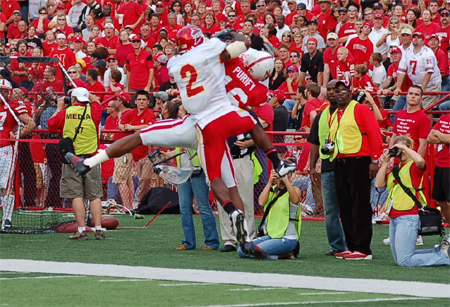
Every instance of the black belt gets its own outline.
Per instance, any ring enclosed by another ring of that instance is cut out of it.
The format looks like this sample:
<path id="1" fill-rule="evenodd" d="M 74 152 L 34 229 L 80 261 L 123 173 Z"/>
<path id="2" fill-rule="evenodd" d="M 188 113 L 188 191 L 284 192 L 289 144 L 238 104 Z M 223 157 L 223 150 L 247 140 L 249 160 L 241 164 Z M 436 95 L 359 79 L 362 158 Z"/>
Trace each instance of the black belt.
<path id="1" fill-rule="evenodd" d="M 245 157 L 251 154 L 245 154 L 243 155 L 232 155 L 232 158 L 235 159 L 240 159 Z"/>
<path id="2" fill-rule="evenodd" d="M 363 159 L 370 159 L 370 157 L 366 156 L 362 156 L 358 157 L 352 157 L 342 158 L 336 159 L 336 162 L 345 164 L 346 163 L 354 160 Z"/>

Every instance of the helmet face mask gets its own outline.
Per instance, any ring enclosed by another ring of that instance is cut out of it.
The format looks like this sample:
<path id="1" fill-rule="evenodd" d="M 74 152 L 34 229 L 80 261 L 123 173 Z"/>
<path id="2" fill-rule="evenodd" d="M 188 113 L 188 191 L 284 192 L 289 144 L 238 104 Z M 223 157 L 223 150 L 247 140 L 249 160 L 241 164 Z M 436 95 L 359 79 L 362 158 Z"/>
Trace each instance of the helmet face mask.
<path id="1" fill-rule="evenodd" d="M 177 34 L 177 42 L 178 48 L 180 53 L 183 53 L 197 46 L 202 44 L 204 42 L 204 38 L 202 30 L 199 27 L 191 25 L 188 25 L 179 30 Z"/>
<path id="2" fill-rule="evenodd" d="M 0 79 L 0 93 L 6 98 L 8 98 L 10 95 L 12 91 L 12 86 L 10 82 L 8 80 L 4 79 Z"/>

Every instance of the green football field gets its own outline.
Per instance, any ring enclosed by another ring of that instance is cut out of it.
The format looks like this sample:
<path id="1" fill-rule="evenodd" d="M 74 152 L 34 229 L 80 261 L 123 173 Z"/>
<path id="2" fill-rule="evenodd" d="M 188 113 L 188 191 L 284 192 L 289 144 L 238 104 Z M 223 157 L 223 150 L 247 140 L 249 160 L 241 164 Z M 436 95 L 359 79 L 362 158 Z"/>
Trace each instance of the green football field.
<path id="1" fill-rule="evenodd" d="M 301 252 L 297 260 L 261 261 L 239 258 L 236 253 L 221 253 L 217 251 L 202 251 L 201 219 L 195 215 L 197 235 L 197 249 L 189 251 L 174 251 L 183 238 L 179 215 L 161 215 L 146 229 L 121 229 L 107 232 L 105 241 L 90 240 L 82 242 L 69 241 L 66 234 L 20 235 L 0 235 L 0 306 L 292 306 L 312 304 L 318 306 L 450 306 L 450 267 L 402 268 L 394 265 L 389 247 L 383 245 L 382 239 L 387 237 L 388 225 L 374 225 L 373 249 L 374 259 L 370 261 L 344 261 L 323 255 L 328 249 L 324 222 L 304 221 L 302 227 Z M 147 216 L 142 220 L 135 220 L 128 216 L 116 216 L 120 221 L 120 226 L 144 226 L 152 216 Z M 430 248 L 439 243 L 439 237 L 424 237 L 425 244 L 422 248 Z M 428 296 L 427 288 L 432 290 Z"/>

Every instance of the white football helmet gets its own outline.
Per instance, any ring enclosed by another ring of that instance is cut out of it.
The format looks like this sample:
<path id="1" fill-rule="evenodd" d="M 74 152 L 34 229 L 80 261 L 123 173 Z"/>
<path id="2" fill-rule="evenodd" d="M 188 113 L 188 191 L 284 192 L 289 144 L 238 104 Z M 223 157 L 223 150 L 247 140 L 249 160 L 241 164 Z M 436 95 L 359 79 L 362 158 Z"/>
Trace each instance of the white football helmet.
<path id="1" fill-rule="evenodd" d="M 4 79 L 0 79 L 0 89 L 12 90 L 12 86 L 10 82 L 8 80 Z"/>
<path id="2" fill-rule="evenodd" d="M 262 81 L 270 77 L 274 69 L 274 59 L 269 53 L 262 51 L 257 51 L 246 54 L 242 57 L 245 67 L 249 73 L 254 79 L 258 81 Z"/>

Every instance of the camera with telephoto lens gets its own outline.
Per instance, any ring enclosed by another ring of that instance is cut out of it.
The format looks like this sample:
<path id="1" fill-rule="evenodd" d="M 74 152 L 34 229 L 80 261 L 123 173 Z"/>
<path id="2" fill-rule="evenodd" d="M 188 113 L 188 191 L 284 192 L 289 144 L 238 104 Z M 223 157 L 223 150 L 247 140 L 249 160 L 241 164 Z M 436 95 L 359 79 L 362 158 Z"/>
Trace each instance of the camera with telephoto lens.
<path id="1" fill-rule="evenodd" d="M 325 155 L 329 155 L 334 149 L 334 144 L 328 136 L 325 140 L 325 144 L 321 147 L 321 153 Z"/>
<path id="2" fill-rule="evenodd" d="M 398 156 L 399 150 L 399 148 L 395 147 L 391 148 L 389 150 L 389 155 L 390 157 L 394 157 Z"/>
<path id="3" fill-rule="evenodd" d="M 56 100 L 58 100 L 58 99 L 63 97 L 64 99 L 64 104 L 67 106 L 71 106 L 72 104 L 71 105 L 71 100 L 72 100 L 70 96 L 60 96 L 59 98 L 58 96 Z"/>

